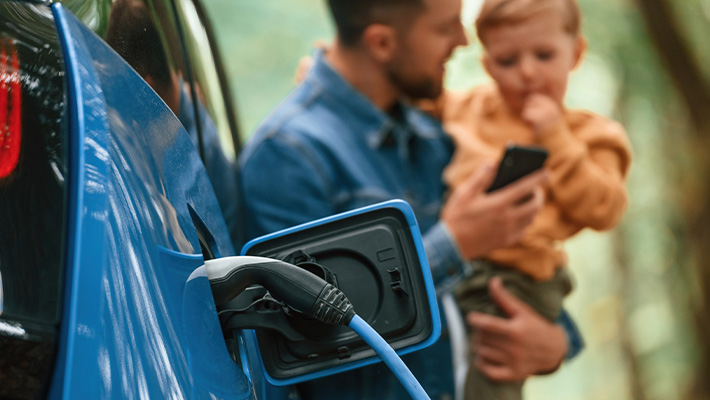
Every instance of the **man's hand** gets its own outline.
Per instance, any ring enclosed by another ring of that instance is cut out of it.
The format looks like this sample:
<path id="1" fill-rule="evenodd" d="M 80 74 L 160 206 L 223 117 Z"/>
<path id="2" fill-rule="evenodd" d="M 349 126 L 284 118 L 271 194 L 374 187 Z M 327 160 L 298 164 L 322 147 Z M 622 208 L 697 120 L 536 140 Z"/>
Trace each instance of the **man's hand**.
<path id="1" fill-rule="evenodd" d="M 522 119 L 532 128 L 535 135 L 538 135 L 550 128 L 562 122 L 563 113 L 561 105 L 557 104 L 553 99 L 545 95 L 536 93 L 528 96 L 525 101 L 521 115 Z"/>
<path id="2" fill-rule="evenodd" d="M 447 226 L 464 258 L 473 259 L 484 255 L 495 249 L 511 245 L 519 241 L 523 233 L 543 204 L 543 193 L 541 185 L 547 178 L 546 170 L 536 172 L 491 193 L 485 193 L 485 189 L 490 185 L 494 177 L 493 167 L 487 165 L 479 170 L 463 184 L 454 191 L 442 209 L 441 219 Z"/>
<path id="3" fill-rule="evenodd" d="M 563 328 L 558 325 L 548 321 L 538 314 L 534 310 L 514 296 L 504 288 L 500 278 L 492 278 L 489 286 L 490 294 L 497 304 L 510 318 L 506 319 L 486 314 L 474 312 L 467 315 L 467 323 L 475 329 L 473 344 L 476 354 L 475 365 L 484 374 L 494 381 L 520 381 L 532 375 L 552 372 L 560 366 L 568 350 L 567 338 Z"/>

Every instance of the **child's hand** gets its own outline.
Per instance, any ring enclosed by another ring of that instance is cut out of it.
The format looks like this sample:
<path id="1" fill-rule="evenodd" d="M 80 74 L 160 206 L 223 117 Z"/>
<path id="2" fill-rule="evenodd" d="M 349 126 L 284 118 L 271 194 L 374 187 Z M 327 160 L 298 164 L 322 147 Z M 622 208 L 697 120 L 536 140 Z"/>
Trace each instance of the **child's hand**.
<path id="1" fill-rule="evenodd" d="M 313 57 L 309 55 L 301 57 L 298 63 L 296 71 L 294 77 L 294 83 L 298 84 L 302 83 L 305 79 L 308 73 L 313 65 L 314 61 Z M 312 46 L 316 49 L 320 49 L 324 51 L 324 53 L 328 51 L 331 45 L 322 40 L 316 40 Z"/>
<path id="2" fill-rule="evenodd" d="M 537 93 L 533 93 L 526 98 L 521 115 L 522 119 L 532 128 L 537 138 L 543 132 L 559 123 L 563 116 L 561 107 L 551 98 L 545 95 Z"/>

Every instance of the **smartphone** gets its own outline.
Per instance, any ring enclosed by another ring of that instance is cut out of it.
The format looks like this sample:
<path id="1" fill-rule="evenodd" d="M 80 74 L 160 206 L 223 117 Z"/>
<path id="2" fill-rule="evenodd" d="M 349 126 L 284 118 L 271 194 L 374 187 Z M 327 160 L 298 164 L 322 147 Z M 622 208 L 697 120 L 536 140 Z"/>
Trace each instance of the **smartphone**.
<path id="1" fill-rule="evenodd" d="M 506 150 L 498 168 L 496 176 L 492 184 L 486 191 L 489 192 L 499 189 L 543 167 L 548 154 L 544 148 L 537 147 L 509 146 Z"/>

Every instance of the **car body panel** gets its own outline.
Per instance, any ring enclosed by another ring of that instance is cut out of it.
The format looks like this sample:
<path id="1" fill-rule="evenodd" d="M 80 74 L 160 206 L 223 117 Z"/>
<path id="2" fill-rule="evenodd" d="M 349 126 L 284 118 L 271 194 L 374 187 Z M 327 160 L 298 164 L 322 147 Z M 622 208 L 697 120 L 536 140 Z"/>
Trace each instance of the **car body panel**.
<path id="1" fill-rule="evenodd" d="M 69 105 L 71 117 L 71 216 L 67 270 L 71 271 L 65 309 L 61 345 L 52 395 L 63 398 L 150 397 L 160 398 L 181 397 L 189 392 L 193 398 L 253 398 L 249 382 L 227 353 L 206 277 L 197 275 L 186 285 L 191 272 L 203 262 L 198 238 L 188 210 L 189 203 L 210 229 L 223 255 L 234 254 L 228 234 L 211 186 L 195 148 L 183 127 L 163 102 L 141 78 L 100 39 L 60 5 L 54 3 L 53 8 L 63 45 L 69 78 Z M 209 373 L 204 372 L 204 366 L 212 366 Z M 131 88 L 131 96 L 126 96 L 126 88 Z"/>

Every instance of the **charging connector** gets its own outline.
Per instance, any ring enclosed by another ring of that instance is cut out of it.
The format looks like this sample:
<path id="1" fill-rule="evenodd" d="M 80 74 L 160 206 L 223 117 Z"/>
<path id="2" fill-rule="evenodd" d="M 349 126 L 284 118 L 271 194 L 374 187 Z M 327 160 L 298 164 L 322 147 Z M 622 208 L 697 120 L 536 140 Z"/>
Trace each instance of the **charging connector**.
<path id="1" fill-rule="evenodd" d="M 218 307 L 230 301 L 251 285 L 259 284 L 269 291 L 272 297 L 283 302 L 300 313 L 308 315 L 317 320 L 330 325 L 347 325 L 374 349 L 404 386 L 414 400 L 429 400 L 428 396 L 411 372 L 385 340 L 361 318 L 357 316 L 352 305 L 342 291 L 309 271 L 288 263 L 274 259 L 250 256 L 241 256 L 216 259 L 206 261 L 205 266 L 215 302 Z"/>
<path id="2" fill-rule="evenodd" d="M 315 275 L 297 266 L 274 259 L 250 256 L 229 257 L 205 261 L 205 265 L 216 305 L 220 306 L 234 298 L 250 285 L 257 284 L 266 288 L 270 293 L 272 297 L 285 303 L 290 307 L 317 320 L 330 325 L 348 325 L 355 314 L 354 308 L 342 291 Z"/>

